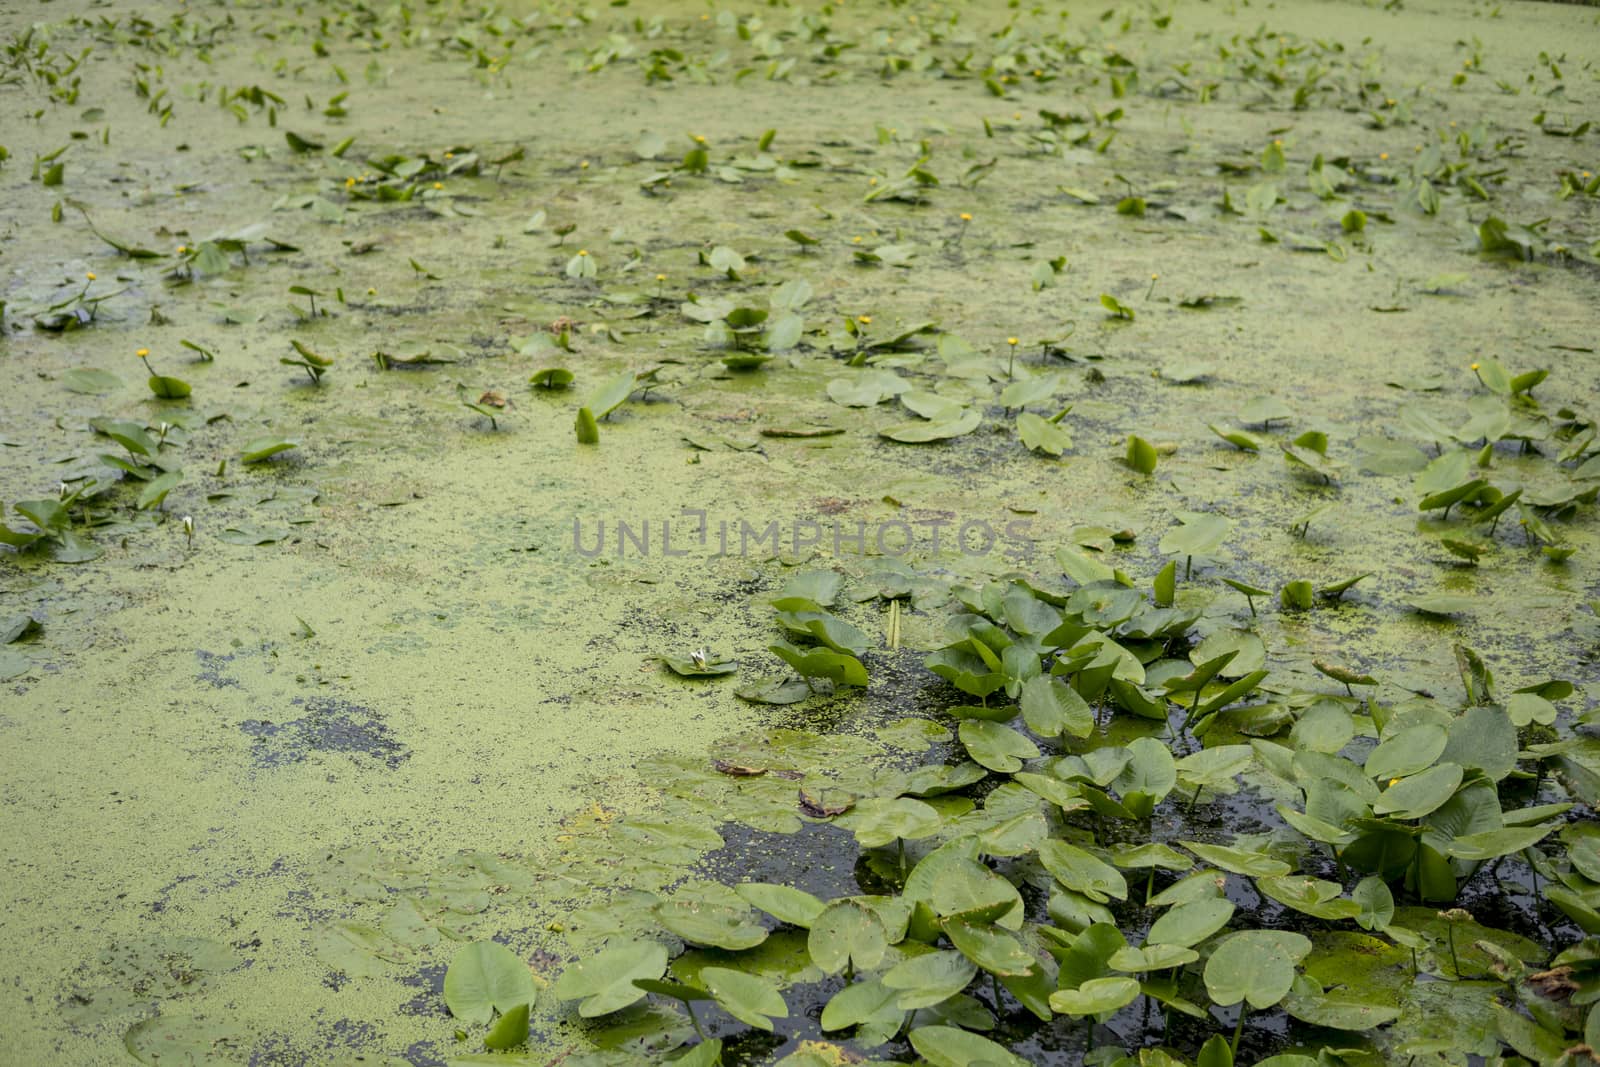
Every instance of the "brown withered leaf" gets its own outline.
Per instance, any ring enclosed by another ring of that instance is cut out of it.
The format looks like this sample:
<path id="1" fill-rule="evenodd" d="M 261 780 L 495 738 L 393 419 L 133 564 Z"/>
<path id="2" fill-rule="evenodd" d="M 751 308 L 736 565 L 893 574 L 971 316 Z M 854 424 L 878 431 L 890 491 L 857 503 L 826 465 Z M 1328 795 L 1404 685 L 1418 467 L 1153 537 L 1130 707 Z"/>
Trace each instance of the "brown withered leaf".
<path id="1" fill-rule="evenodd" d="M 801 788 L 799 792 L 799 807 L 802 813 L 815 818 L 830 818 L 845 813 L 853 807 L 854 801 L 847 797 L 840 803 L 829 803 Z"/>
<path id="2" fill-rule="evenodd" d="M 711 762 L 714 769 L 723 774 L 736 777 L 751 777 L 764 775 L 768 772 L 766 768 L 743 765 L 720 759 L 715 759 Z"/>

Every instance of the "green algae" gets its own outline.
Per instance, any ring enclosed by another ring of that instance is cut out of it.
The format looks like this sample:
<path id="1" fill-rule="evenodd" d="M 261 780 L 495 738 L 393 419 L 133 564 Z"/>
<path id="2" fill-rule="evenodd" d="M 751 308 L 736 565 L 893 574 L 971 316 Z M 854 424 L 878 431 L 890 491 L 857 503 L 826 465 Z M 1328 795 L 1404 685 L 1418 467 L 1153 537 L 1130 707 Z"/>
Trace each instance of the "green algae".
<path id="1" fill-rule="evenodd" d="M 334 1057 L 339 1049 L 446 1056 L 451 1029 L 425 976 L 457 938 L 508 936 L 550 976 L 604 931 L 634 929 L 659 891 L 719 844 L 722 814 L 765 833 L 797 832 L 791 785 L 776 777 L 733 788 L 701 756 L 762 762 L 773 741 L 716 742 L 772 713 L 664 674 L 655 658 L 711 646 L 751 665 L 770 661 L 768 615 L 751 594 L 781 584 L 780 557 L 574 555 L 572 519 L 663 523 L 694 507 L 737 523 L 814 517 L 1027 520 L 1021 550 L 1043 559 L 1084 524 L 1137 532 L 1120 565 L 1145 571 L 1176 510 L 1222 509 L 1235 523 L 1228 573 L 1272 585 L 1378 571 L 1339 603 L 1298 616 L 1263 613 L 1261 631 L 1287 676 L 1313 678 L 1316 658 L 1362 662 L 1394 687 L 1437 689 L 1454 677 L 1453 640 L 1491 650 L 1525 678 L 1572 676 L 1597 696 L 1568 631 L 1600 550 L 1591 521 L 1561 527 L 1579 553 L 1555 567 L 1507 542 L 1475 573 L 1438 566 L 1401 477 L 1344 478 L 1337 512 L 1292 537 L 1285 526 L 1329 492 L 1284 476 L 1279 458 L 1223 450 L 1204 429 L 1267 393 L 1328 434 L 1336 458 L 1413 407 L 1454 422 L 1475 387 L 1464 367 L 1480 353 L 1555 371 L 1540 393 L 1592 409 L 1594 273 L 1581 258 L 1498 263 L 1475 258 L 1466 209 L 1380 221 L 1389 183 L 1364 186 L 1361 241 L 1301 204 L 1293 227 L 1317 231 L 1310 256 L 1239 237 L 1219 213 L 1215 158 L 1255 158 L 1281 125 L 1294 168 L 1311 153 L 1405 156 L 1418 131 L 1336 108 L 1289 114 L 1243 101 L 1206 111 L 1150 98 L 1128 103 L 1121 148 L 1033 156 L 1013 142 L 982 185 L 953 182 L 967 151 L 993 156 L 981 127 L 1059 100 L 989 101 L 962 79 L 880 84 L 872 70 L 774 92 L 682 81 L 652 96 L 621 63 L 579 83 L 587 99 L 628 119 L 601 132 L 570 107 L 566 59 L 604 39 L 607 15 L 551 33 L 545 59 L 476 68 L 429 44 L 379 54 L 339 39 L 324 45 L 347 74 L 377 63 L 348 110 L 293 127 L 350 130 L 371 159 L 396 135 L 400 154 L 527 143 L 530 155 L 390 214 L 335 203 L 346 172 L 330 158 L 281 154 L 282 131 L 192 101 L 182 89 L 219 76 L 186 51 L 201 41 L 263 83 L 328 96 L 337 82 L 299 39 L 251 43 L 207 11 L 179 27 L 52 31 L 57 53 L 95 40 L 82 91 L 112 141 L 75 140 L 60 186 L 27 184 L 7 208 L 10 322 L 77 289 L 86 269 L 129 289 L 97 305 L 93 327 L 60 336 L 14 330 L 4 339 L 1 474 L 13 497 L 41 495 L 100 449 L 84 424 L 105 413 L 152 422 L 197 413 L 180 448 L 186 477 L 150 517 L 91 530 L 106 557 L 74 569 L 9 558 L 0 571 L 8 599 L 47 624 L 20 646 L 5 708 L 9 958 L 36 961 L 4 994 L 14 1047 L 33 1062 L 116 1062 L 168 1024 L 214 1056 Z M 744 249 L 752 285 L 806 276 L 820 295 L 807 322 L 868 314 L 889 335 L 933 319 L 986 352 L 1061 334 L 1076 321 L 1064 365 L 1075 447 L 1060 462 L 1032 456 L 991 427 L 923 453 L 874 439 L 903 416 L 832 404 L 822 337 L 748 375 L 686 374 L 666 403 L 634 400 L 604 424 L 600 449 L 573 451 L 568 400 L 524 395 L 519 384 L 546 362 L 511 342 L 572 315 L 578 394 L 660 359 L 701 360 L 701 327 L 598 298 L 565 270 L 576 250 L 519 231 L 541 204 L 592 248 L 606 293 L 727 289 L 697 264 L 701 244 Z M 645 197 L 636 134 L 680 127 L 706 136 L 717 154 L 754 152 L 759 130 L 782 128 L 775 150 L 828 165 L 729 183 L 683 177 Z M 171 291 L 72 221 L 45 222 L 63 188 L 130 248 L 164 249 L 258 221 L 296 251 L 256 243 L 242 263 Z M 1427 107 L 1462 60 L 1451 42 L 1481 28 L 1474 16 L 1418 10 L 1384 13 L 1379 65 Z M 1586 27 L 1582 10 L 1518 8 L 1518 22 L 1496 21 L 1487 60 L 1520 78 L 1549 41 Z M 1533 135 L 1494 209 L 1515 220 L 1557 213 L 1539 171 L 1568 164 L 1565 140 Z M 1357 47 L 1377 15 L 1365 6 L 1277 6 L 1274 27 Z M 925 136 L 944 183 L 919 207 L 868 195 L 867 168 L 900 175 Z M 97 374 L 147 346 L 195 389 L 187 407 Z M 1523 129 L 1530 101 L 1484 87 L 1437 106 L 1439 121 Z M 92 125 L 80 108 L 56 101 L 43 121 L 5 132 L 13 169 Z M 820 740 L 805 764 L 846 790 L 886 751 L 862 740 Z M 162 56 L 175 116 L 165 126 L 124 83 L 139 48 Z M 1112 167 L 1150 203 L 1144 216 L 1095 213 L 1051 196 L 1058 184 L 1117 196 Z M 444 369 L 377 371 L 368 357 L 409 344 L 454 344 L 466 358 Z M 1142 24 L 1117 37 L 1147 69 L 1190 57 L 1192 43 Z M 1129 431 L 1175 446 L 1150 486 L 1113 464 Z M 864 702 L 939 712 L 913 662 Z M 291 332 L 338 360 L 315 390 L 281 366 Z M 458 407 L 457 388 L 506 391 L 516 405 L 490 435 Z M 1258 14 L 1197 5 L 1176 15 L 1188 31 L 1253 32 Z M 915 244 L 913 270 L 857 266 L 839 253 L 858 235 L 868 247 Z M 1023 561 L 922 551 L 919 563 L 977 579 Z M 851 723 L 862 701 L 841 701 L 779 719 L 826 731 Z M 251 469 L 236 459 L 261 434 L 293 434 L 302 447 Z M 345 295 L 313 322 L 283 306 L 298 283 Z M 1446 619 L 1406 613 L 1404 602 L 1440 592 L 1481 606 Z M 876 43 L 899 9 L 836 17 L 847 33 Z M 1177 357 L 1215 366 L 1199 389 L 1150 376 Z M 700 54 L 730 37 L 662 7 Z M 902 639 L 913 649 L 939 644 L 938 620 L 908 613 Z M 1538 479 L 1549 462 L 1500 451 L 1497 470 Z M 1107 290 L 1138 314 L 1124 326 L 1106 321 L 1097 300 Z M 488 15 L 462 7 L 440 22 L 473 35 Z M 1439 393 L 1399 393 L 1386 383 L 1438 374 Z M 805 424 L 846 431 L 823 439 L 760 435 Z M 184 338 L 219 354 L 213 362 L 178 363 Z M 1035 266 L 1063 254 L 1069 266 L 1036 290 Z M 815 254 L 792 252 L 791 225 L 825 241 Z M 1220 292 L 1244 301 L 1201 312 L 1182 305 Z M 271 7 L 235 19 L 306 25 Z M 1441 297 L 1425 282 L 1446 269 L 1462 276 Z M 729 857 L 730 879 L 764 859 Z M 309 65 L 274 73 L 279 53 Z M 196 517 L 192 547 L 174 519 Z"/>

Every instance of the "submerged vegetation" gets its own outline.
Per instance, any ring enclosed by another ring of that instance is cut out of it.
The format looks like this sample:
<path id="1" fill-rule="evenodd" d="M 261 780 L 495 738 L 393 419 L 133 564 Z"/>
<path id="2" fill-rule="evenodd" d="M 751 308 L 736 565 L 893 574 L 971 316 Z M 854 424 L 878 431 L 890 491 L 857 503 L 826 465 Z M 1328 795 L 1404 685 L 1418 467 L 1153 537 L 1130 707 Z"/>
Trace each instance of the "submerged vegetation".
<path id="1" fill-rule="evenodd" d="M 167 4 L 137 13 L 68 7 L 0 18 L 6 283 L 0 291 L 0 589 L 0 725 L 11 894 L 0 1001 L 27 1062 L 734 1065 L 1588 1064 L 1600 1046 L 1600 355 L 1600 168 L 1594 9 L 1472 0 L 1427 13 L 1389 3 L 1114 3 L 1100 9 L 923 2 L 507 4 L 335 2 L 316 6 Z"/>

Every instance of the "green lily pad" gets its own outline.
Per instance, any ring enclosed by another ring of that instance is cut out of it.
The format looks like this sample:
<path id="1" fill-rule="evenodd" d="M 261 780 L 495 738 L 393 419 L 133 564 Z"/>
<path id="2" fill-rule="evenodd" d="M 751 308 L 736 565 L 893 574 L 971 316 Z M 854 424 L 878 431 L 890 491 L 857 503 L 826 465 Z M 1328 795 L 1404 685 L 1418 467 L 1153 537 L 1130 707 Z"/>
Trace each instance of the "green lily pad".
<path id="1" fill-rule="evenodd" d="M 1208 994 L 1217 1005 L 1226 1006 L 1246 1001 L 1257 1010 L 1276 1006 L 1289 992 L 1295 979 L 1295 965 L 1312 951 L 1312 942 L 1302 935 L 1285 931 L 1252 930 L 1232 934 L 1220 943 L 1207 961 L 1203 977 Z"/>
<path id="2" fill-rule="evenodd" d="M 787 1006 L 775 984 L 761 976 L 727 968 L 707 967 L 700 970 L 700 977 L 718 1005 L 739 1021 L 756 1028 L 768 1031 L 773 1030 L 772 1018 L 786 1018 L 789 1014 Z"/>
<path id="3" fill-rule="evenodd" d="M 909 1039 L 916 1052 L 934 1067 L 1029 1067 L 1028 1062 L 991 1040 L 959 1028 L 935 1025 L 916 1028 L 909 1033 Z"/>
<path id="4" fill-rule="evenodd" d="M 472 942 L 459 949 L 451 961 L 444 980 L 444 998 L 452 1015 L 469 1023 L 488 1023 L 496 1010 L 505 1015 L 520 1005 L 525 1010 L 536 994 L 531 970 L 523 960 L 497 942 Z"/>
<path id="5" fill-rule="evenodd" d="M 1141 993 L 1139 981 L 1126 977 L 1106 977 L 1089 980 L 1075 989 L 1062 989 L 1050 995 L 1049 1002 L 1053 1011 L 1072 1016 L 1097 1016 L 1113 1012 L 1133 1002 Z"/>
<path id="6" fill-rule="evenodd" d="M 579 1015 L 588 1018 L 608 1014 L 629 1006 L 645 996 L 645 991 L 633 985 L 636 979 L 657 979 L 665 972 L 668 955 L 666 947 L 658 942 L 635 942 L 604 949 L 595 956 L 572 964 L 554 984 L 554 993 L 563 1000 L 580 1000 Z"/>

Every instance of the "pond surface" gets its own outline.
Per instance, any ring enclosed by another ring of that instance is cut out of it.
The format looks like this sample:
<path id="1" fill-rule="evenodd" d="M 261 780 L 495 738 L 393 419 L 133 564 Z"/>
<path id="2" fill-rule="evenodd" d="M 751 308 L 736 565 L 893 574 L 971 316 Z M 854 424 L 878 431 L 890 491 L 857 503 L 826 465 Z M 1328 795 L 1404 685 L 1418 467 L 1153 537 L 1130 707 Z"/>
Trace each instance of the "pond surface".
<path id="1" fill-rule="evenodd" d="M 669 998 L 597 1029 L 550 989 L 571 962 L 630 937 L 660 937 L 658 898 L 751 881 L 794 885 L 823 899 L 901 892 L 906 868 L 983 816 L 1017 812 L 1102 853 L 1147 842 L 1233 842 L 1350 892 L 1360 878 L 1280 813 L 1307 805 L 1270 750 L 1132 820 L 1021 799 L 1002 759 L 948 711 L 974 702 L 924 665 L 929 652 L 969 639 L 983 594 L 1024 576 L 1049 611 L 1114 568 L 1147 597 L 1168 561 L 1183 627 L 1141 648 L 1155 719 L 1095 698 L 1092 732 L 1041 736 L 1029 769 L 1156 736 L 1175 752 L 1253 743 L 1362 760 L 1387 729 L 1545 685 L 1557 720 L 1520 721 L 1518 770 L 1495 780 L 1505 810 L 1560 803 L 1543 844 L 1464 877 L 1459 903 L 1532 972 L 1600 926 L 1600 866 L 1584 866 L 1600 758 L 1588 722 L 1600 700 L 1600 463 L 1600 131 L 1593 129 L 1600 22 L 1593 7 L 1520 3 L 1196 3 L 1067 9 L 933 4 L 144 4 L 52 3 L 1 12 L 0 495 L 18 546 L 0 557 L 0 618 L 0 861 L 0 1008 L 17 1062 L 469 1063 L 487 1028 L 450 1017 L 443 974 L 461 944 L 496 939 L 530 965 L 538 989 L 529 1052 L 496 1062 L 633 1062 L 694 1038 Z M 1487 954 L 1450 964 L 1447 997 L 1399 940 L 1274 901 L 1233 871 L 1234 926 L 1317 934 L 1297 973 L 1330 988 L 1359 935 L 1397 1024 L 1317 1030 L 1270 1006 L 1245 1021 L 1240 1057 L 1339 1047 L 1424 1057 L 1527 1049 L 1488 1024 L 1490 1002 L 1523 1003 Z M 739 964 L 783 987 L 791 1015 L 772 1035 L 697 1005 L 729 1062 L 982 1059 L 817 1022 L 846 979 L 818 968 L 792 922 Z M 1085 1044 L 1193 1057 L 1212 1033 L 1232 1037 L 1236 1000 L 1184 1015 L 1149 994 L 1100 1020 L 1040 1022 L 985 977 L 928 1026 L 966 1027 L 993 1006 L 991 1038 L 1033 1063 L 1079 1063 Z M 818 610 L 855 628 L 869 684 L 808 691 L 768 648 L 786 638 L 770 600 L 817 570 L 843 579 Z M 940 832 L 864 850 L 829 807 L 900 797 L 894 774 L 972 757 L 993 775 L 928 799 Z M 1196 739 L 1187 713 L 1249 670 L 1171 691 L 1204 640 L 1257 649 L 1270 677 Z M 1027 847 L 984 854 L 1023 891 L 1029 924 L 1073 925 Z M 1187 871 L 1133 863 L 1115 925 L 1136 942 L 1154 917 L 1144 902 Z M 1401 877 L 1391 880 L 1400 918 L 1442 960 L 1444 925 Z M 702 948 L 672 964 L 685 982 L 733 957 Z M 529 384 L 548 367 L 572 372 L 568 390 Z M 697 654 L 736 673 L 684 679 Z M 574 434 L 585 404 L 598 419 L 598 445 Z M 1441 1017 L 1478 1025 L 1456 1050 Z M 766 678 L 782 704 L 738 698 Z M 1539 902 L 1554 878 L 1577 904 Z M 1453 503 L 1418 504 L 1482 478 Z"/>

